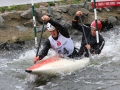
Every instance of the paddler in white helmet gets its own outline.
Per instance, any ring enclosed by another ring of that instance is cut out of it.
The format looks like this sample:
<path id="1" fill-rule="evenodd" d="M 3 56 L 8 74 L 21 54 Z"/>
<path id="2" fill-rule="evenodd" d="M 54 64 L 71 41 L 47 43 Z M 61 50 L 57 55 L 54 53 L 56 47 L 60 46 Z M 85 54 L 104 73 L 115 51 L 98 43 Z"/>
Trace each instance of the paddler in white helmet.
<path id="1" fill-rule="evenodd" d="M 46 21 L 47 23 L 47 30 L 49 31 L 50 35 L 46 40 L 43 45 L 43 49 L 40 51 L 38 56 L 36 57 L 34 57 L 34 63 L 35 63 L 39 60 L 43 59 L 48 53 L 49 49 L 51 48 L 59 55 L 65 57 L 69 57 L 71 58 L 78 57 L 78 53 L 75 47 L 74 48 L 74 44 L 70 37 L 69 33 L 67 28 L 61 25 L 57 22 L 53 20 L 53 19 L 46 15 L 44 15 L 43 17 L 42 15 L 42 20 Z"/>

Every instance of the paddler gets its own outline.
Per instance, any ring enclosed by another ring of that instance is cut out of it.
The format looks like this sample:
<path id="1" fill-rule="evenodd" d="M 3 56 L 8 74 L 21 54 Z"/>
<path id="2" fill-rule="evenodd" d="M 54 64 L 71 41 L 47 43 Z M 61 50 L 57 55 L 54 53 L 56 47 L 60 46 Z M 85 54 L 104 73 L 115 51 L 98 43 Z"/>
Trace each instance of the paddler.
<path id="1" fill-rule="evenodd" d="M 35 63 L 40 60 L 44 58 L 48 53 L 49 49 L 51 48 L 59 55 L 63 57 L 69 57 L 71 58 L 78 57 L 78 53 L 75 47 L 74 48 L 74 44 L 73 41 L 72 41 L 67 28 L 61 25 L 57 22 L 53 20 L 53 19 L 46 15 L 45 15 L 41 17 L 41 19 L 47 22 L 47 30 L 49 31 L 50 35 L 45 41 L 43 45 L 43 47 L 41 51 L 40 51 L 38 56 L 36 57 L 34 57 L 34 63 Z"/>
<path id="2" fill-rule="evenodd" d="M 85 57 L 89 57 L 89 55 L 88 51 L 89 49 L 91 53 L 94 54 L 100 54 L 102 49 L 103 49 L 105 42 L 104 38 L 99 34 L 98 33 L 99 37 L 99 43 L 97 43 L 96 34 L 96 23 L 94 20 L 91 24 L 90 27 L 83 25 L 79 24 L 80 18 L 82 16 L 82 12 L 81 11 L 77 11 L 73 20 L 72 19 L 72 24 L 73 28 L 83 33 L 81 44 L 81 46 L 79 52 L 79 56 L 82 56 L 84 54 Z M 102 27 L 102 25 L 100 21 L 98 19 L 97 21 L 98 31 L 100 31 Z M 87 40 L 87 44 L 86 42 Z"/>

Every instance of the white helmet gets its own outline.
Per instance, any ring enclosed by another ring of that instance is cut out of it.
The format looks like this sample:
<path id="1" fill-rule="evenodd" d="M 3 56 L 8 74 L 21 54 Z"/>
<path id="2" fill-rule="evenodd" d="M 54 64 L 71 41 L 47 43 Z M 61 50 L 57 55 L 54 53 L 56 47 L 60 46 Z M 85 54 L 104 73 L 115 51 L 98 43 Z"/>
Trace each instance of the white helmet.
<path id="1" fill-rule="evenodd" d="M 55 30 L 55 27 L 53 26 L 49 23 L 47 23 L 47 27 L 48 31 L 51 31 Z"/>

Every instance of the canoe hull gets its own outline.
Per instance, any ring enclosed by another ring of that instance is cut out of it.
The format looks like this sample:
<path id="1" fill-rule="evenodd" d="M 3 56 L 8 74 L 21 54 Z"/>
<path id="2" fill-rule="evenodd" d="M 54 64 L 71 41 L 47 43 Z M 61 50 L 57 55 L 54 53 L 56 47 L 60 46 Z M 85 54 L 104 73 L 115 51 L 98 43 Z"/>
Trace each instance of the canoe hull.
<path id="1" fill-rule="evenodd" d="M 40 75 L 44 74 L 51 75 L 56 75 L 69 73 L 74 72 L 88 65 L 88 64 L 90 60 L 89 58 L 75 59 L 62 58 L 54 56 L 43 60 L 42 60 L 36 64 L 35 64 L 27 69 L 26 68 L 26 72 L 33 74 Z"/>

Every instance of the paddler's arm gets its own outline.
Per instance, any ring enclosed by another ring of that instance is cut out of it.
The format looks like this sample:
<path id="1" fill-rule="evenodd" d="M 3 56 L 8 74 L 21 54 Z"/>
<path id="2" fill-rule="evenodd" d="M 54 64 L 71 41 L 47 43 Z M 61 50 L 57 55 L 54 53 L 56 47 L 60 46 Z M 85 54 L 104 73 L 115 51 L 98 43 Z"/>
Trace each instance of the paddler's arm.
<path id="1" fill-rule="evenodd" d="M 92 52 L 90 53 L 96 54 L 100 54 L 105 44 L 105 42 L 102 36 L 99 35 L 99 39 L 100 37 L 99 42 L 100 43 L 94 42 L 94 44 L 92 41 L 91 45 L 93 44 L 93 47 L 95 43 L 96 45 L 94 49 L 90 47 L 92 46 L 89 45 L 90 44 L 86 45 L 86 48 L 90 50 Z"/>
<path id="2" fill-rule="evenodd" d="M 99 43 L 97 45 L 96 49 L 94 50 L 95 52 L 95 54 L 100 54 L 105 44 L 105 41 L 101 35 L 99 35 Z"/>
<path id="3" fill-rule="evenodd" d="M 48 22 L 52 24 L 50 25 L 53 25 L 58 31 L 59 29 L 59 31 L 64 37 L 69 38 L 70 38 L 70 36 L 67 28 L 63 26 L 57 22 L 52 19 L 51 18 Z"/>
<path id="4" fill-rule="evenodd" d="M 49 39 L 46 39 L 46 40 L 43 45 L 43 47 L 39 54 L 39 56 L 35 57 L 34 58 L 34 63 L 35 63 L 39 60 L 43 59 L 48 53 L 48 52 L 51 47 Z"/>
<path id="5" fill-rule="evenodd" d="M 81 11 L 77 11 L 73 20 L 72 21 L 72 27 L 77 30 L 81 32 L 83 32 L 83 26 L 84 28 L 85 33 L 86 32 L 90 32 L 89 28 L 88 30 L 89 27 L 85 25 L 79 24 L 80 18 L 83 14 L 82 13 Z"/>
<path id="6" fill-rule="evenodd" d="M 53 19 L 46 15 L 44 15 L 43 17 L 42 15 L 42 20 L 43 20 L 50 23 L 52 25 L 65 37 L 67 38 L 71 37 L 69 35 L 68 29 L 57 22 L 53 20 Z"/>
<path id="7" fill-rule="evenodd" d="M 73 20 L 72 21 L 72 27 L 77 30 L 81 32 L 82 32 L 82 27 L 79 23 L 79 19 L 81 18 L 78 18 L 82 16 L 82 12 L 81 11 L 77 11 Z"/>

